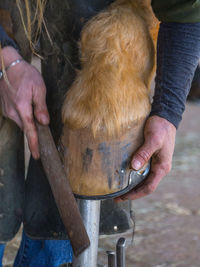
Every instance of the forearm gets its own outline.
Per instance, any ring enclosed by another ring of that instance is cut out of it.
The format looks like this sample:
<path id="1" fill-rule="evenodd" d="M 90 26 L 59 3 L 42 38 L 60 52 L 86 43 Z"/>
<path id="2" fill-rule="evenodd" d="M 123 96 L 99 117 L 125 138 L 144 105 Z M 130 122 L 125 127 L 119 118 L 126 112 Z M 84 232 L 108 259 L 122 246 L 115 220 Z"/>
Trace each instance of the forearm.
<path id="1" fill-rule="evenodd" d="M 186 99 L 191 85 L 192 79 L 200 57 L 200 23 L 161 23 L 158 39 L 157 54 L 157 66 L 156 81 L 154 101 L 153 100 L 151 115 L 157 115 L 166 119 L 172 123 L 177 128 L 182 118 L 182 113 L 184 112 Z"/>
<path id="2" fill-rule="evenodd" d="M 18 59 L 21 59 L 21 57 L 17 49 L 17 46 L 14 41 L 10 38 L 8 36 L 0 24 L 0 42 L 1 46 L 0 61 L 0 70 L 2 70 L 2 61 L 3 63 L 5 68 L 10 65 L 10 63 Z"/>

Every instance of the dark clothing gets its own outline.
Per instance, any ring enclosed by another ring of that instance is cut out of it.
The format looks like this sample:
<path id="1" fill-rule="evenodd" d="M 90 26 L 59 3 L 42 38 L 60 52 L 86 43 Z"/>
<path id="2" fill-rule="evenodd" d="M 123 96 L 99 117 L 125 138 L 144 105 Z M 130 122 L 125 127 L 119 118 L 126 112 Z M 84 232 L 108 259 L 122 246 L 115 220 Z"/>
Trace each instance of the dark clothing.
<path id="1" fill-rule="evenodd" d="M 189 24 L 179 23 L 161 23 L 158 37 L 157 54 L 157 66 L 156 83 L 154 101 L 153 100 L 151 115 L 157 115 L 166 119 L 178 127 L 182 117 L 182 114 L 185 108 L 185 102 L 191 86 L 192 79 L 200 57 L 200 23 L 193 23 Z"/>
<path id="2" fill-rule="evenodd" d="M 10 38 L 8 36 L 1 26 L 0 24 L 0 43 L 2 48 L 6 46 L 11 46 L 15 48 L 16 50 L 17 48 L 17 46 L 14 41 Z"/>
<path id="3" fill-rule="evenodd" d="M 189 23 L 200 22 L 200 0 L 153 0 L 151 1 L 153 9 L 158 19 L 163 22 L 170 22 Z"/>
<path id="4" fill-rule="evenodd" d="M 161 22 L 158 39 L 157 50 L 157 66 L 156 83 L 154 100 L 152 106 L 152 110 L 150 115 L 157 115 L 162 117 L 174 124 L 177 129 L 182 117 L 185 107 L 185 102 L 191 86 L 192 79 L 200 57 L 200 0 L 152 0 L 152 7 L 157 17 Z"/>
<path id="5" fill-rule="evenodd" d="M 190 101 L 198 103 L 200 102 L 200 64 L 198 64 L 197 68 L 194 75 L 191 87 L 187 100 Z"/>

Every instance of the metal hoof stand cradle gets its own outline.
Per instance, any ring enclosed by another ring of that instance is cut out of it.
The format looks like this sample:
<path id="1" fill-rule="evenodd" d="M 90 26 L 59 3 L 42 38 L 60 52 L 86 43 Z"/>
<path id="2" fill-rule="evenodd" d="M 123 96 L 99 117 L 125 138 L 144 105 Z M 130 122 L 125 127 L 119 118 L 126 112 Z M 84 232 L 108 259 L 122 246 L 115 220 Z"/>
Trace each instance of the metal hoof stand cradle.
<path id="1" fill-rule="evenodd" d="M 90 246 L 76 258 L 74 258 L 73 265 L 75 267 L 93 267 L 97 266 L 98 243 L 99 237 L 99 228 L 100 210 L 101 200 L 90 200 L 92 199 L 87 200 L 82 198 L 77 200 L 78 204 L 82 217 L 84 224 L 90 240 Z M 116 256 L 114 252 L 107 252 L 108 256 L 108 267 L 125 267 L 125 238 L 120 238 L 117 243 L 116 250 Z M 133 181 L 131 187 L 133 184 L 135 185 L 144 180 L 148 172 L 149 168 L 148 166 L 144 172 L 145 173 L 139 174 L 136 172 L 132 171 L 130 175 Z M 122 192 L 117 193 L 115 194 L 119 196 Z M 134 177 L 133 172 L 136 178 L 134 181 Z M 112 193 L 110 197 L 114 195 L 112 195 Z M 124 189 L 127 190 L 127 188 Z M 106 196 L 109 197 L 109 195 Z M 114 223 L 113 226 L 114 228 Z"/>

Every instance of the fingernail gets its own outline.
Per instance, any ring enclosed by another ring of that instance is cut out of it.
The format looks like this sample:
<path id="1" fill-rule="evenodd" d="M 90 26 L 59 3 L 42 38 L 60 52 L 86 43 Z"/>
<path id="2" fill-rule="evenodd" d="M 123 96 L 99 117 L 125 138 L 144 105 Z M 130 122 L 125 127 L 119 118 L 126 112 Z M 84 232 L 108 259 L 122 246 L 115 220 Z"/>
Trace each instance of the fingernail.
<path id="1" fill-rule="evenodd" d="M 48 124 L 49 120 L 47 116 L 43 114 L 40 115 L 40 120 L 42 124 Z"/>
<path id="2" fill-rule="evenodd" d="M 141 167 L 141 162 L 140 162 L 137 160 L 133 160 L 132 163 L 132 168 L 136 170 L 139 170 Z"/>
<path id="3" fill-rule="evenodd" d="M 35 160 L 39 159 L 40 156 L 38 152 L 33 152 L 32 155 Z"/>

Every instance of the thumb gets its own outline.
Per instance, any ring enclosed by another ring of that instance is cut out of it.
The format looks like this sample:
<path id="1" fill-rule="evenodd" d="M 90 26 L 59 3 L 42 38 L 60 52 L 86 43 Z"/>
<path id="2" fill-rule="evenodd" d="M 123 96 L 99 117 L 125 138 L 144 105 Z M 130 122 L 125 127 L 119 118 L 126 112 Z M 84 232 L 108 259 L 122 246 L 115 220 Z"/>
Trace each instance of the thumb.
<path id="1" fill-rule="evenodd" d="M 150 159 L 156 150 L 156 147 L 152 144 L 148 142 L 145 142 L 134 154 L 131 163 L 131 165 L 133 169 L 138 170 L 142 168 Z"/>

